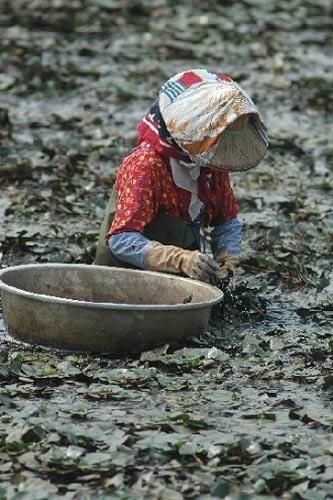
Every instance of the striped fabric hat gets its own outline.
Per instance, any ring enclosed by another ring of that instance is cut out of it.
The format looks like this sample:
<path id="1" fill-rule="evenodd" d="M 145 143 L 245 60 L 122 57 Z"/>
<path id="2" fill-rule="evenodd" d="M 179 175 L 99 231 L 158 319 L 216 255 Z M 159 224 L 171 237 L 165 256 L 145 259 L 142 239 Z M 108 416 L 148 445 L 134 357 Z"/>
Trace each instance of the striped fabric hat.
<path id="1" fill-rule="evenodd" d="M 158 101 L 160 112 L 169 133 L 175 142 L 196 164 L 223 170 L 246 170 L 254 167 L 259 164 L 267 151 L 268 143 L 266 129 L 258 110 L 252 100 L 240 86 L 224 73 L 210 72 L 204 69 L 181 72 L 170 79 L 161 87 Z"/>

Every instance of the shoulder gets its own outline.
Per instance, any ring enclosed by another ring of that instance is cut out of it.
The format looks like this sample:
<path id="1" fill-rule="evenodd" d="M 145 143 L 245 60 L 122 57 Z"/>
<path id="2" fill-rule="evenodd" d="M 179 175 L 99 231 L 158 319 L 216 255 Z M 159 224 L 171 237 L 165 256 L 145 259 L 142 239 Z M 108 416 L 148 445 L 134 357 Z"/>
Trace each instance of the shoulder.
<path id="1" fill-rule="evenodd" d="M 163 170 L 167 169 L 167 164 L 161 156 L 155 149 L 151 144 L 144 142 L 132 150 L 130 154 L 124 159 L 120 167 L 121 171 L 123 168 L 128 169 L 134 168 L 143 171 L 155 171 L 159 169 Z"/>
<path id="2" fill-rule="evenodd" d="M 143 143 L 131 151 L 131 152 L 123 161 L 117 173 L 115 187 L 118 191 L 126 186 L 126 187 L 130 186 L 145 187 L 160 186 L 167 175 L 168 169 L 167 163 L 164 160 L 154 148 L 148 143 Z"/>

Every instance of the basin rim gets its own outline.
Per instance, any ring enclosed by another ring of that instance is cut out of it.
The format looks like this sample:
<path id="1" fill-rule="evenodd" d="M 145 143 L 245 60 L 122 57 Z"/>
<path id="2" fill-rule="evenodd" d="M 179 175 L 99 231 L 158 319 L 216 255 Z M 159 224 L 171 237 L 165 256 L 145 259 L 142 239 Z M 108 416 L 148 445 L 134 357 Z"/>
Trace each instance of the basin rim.
<path id="1" fill-rule="evenodd" d="M 0 270 L 0 290 L 15 295 L 37 301 L 57 304 L 96 309 L 103 309 L 134 312 L 137 311 L 187 311 L 191 309 L 198 309 L 211 307 L 221 302 L 224 295 L 222 291 L 214 286 L 200 281 L 182 277 L 176 275 L 151 271 L 132 269 L 126 269 L 119 267 L 99 266 L 91 264 L 45 263 L 40 264 L 28 264 L 13 266 Z M 126 272 L 143 273 L 153 276 L 159 276 L 164 279 L 168 277 L 174 279 L 188 282 L 190 281 L 197 285 L 211 290 L 217 297 L 204 302 L 173 304 L 123 304 L 108 302 L 94 302 L 71 299 L 49 295 L 30 292 L 7 284 L 2 281 L 2 277 L 6 274 L 12 271 L 30 269 L 35 267 L 46 268 L 71 268 L 90 269 L 93 267 L 100 270 L 108 270 L 112 269 L 119 270 Z"/>

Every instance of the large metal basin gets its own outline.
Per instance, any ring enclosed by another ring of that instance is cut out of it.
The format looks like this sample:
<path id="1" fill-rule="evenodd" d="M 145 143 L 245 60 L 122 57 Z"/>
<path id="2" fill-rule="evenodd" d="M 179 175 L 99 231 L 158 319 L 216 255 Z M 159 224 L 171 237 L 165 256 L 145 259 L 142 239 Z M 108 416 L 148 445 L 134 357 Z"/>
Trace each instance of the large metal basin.
<path id="1" fill-rule="evenodd" d="M 190 336 L 197 336 L 206 329 L 212 306 L 222 300 L 223 294 L 219 289 L 201 282 L 166 274 L 128 269 L 89 265 L 61 264 L 33 264 L 8 268 L 0 272 L 0 283 L 3 313 L 8 331 L 13 337 L 30 343 L 80 351 L 105 352 L 117 354 L 136 352 L 165 343 L 179 342 Z"/>

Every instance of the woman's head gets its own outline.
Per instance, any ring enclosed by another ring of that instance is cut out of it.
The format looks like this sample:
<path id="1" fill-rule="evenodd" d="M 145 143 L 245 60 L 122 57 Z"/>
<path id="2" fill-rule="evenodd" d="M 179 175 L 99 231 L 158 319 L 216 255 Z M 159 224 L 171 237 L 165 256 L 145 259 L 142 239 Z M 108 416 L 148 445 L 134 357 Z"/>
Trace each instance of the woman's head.
<path id="1" fill-rule="evenodd" d="M 223 170 L 246 170 L 254 167 L 264 158 L 268 145 L 266 130 L 258 110 L 251 99 L 242 88 L 227 75 L 200 69 L 179 73 L 167 81 L 161 88 L 158 100 L 158 106 L 167 130 L 174 141 L 194 162 L 201 165 Z"/>

